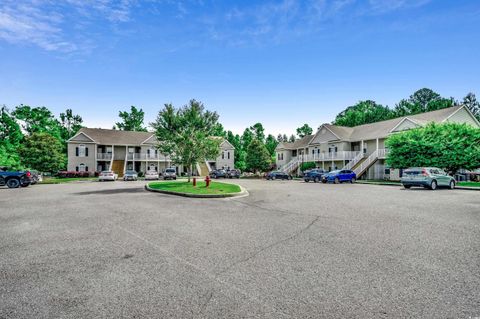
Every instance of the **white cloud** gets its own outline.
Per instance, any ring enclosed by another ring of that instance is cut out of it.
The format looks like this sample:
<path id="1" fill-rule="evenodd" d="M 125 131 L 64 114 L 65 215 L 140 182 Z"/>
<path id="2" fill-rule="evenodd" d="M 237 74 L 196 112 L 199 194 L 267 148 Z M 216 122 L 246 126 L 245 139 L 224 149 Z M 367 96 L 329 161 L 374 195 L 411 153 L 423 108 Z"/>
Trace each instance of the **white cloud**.
<path id="1" fill-rule="evenodd" d="M 44 0 L 23 1 L 3 0 L 0 6 L 0 39 L 15 44 L 33 44 L 45 50 L 65 53 L 82 52 L 88 52 L 93 46 L 91 40 L 87 40 L 87 36 L 78 33 L 88 21 L 97 19 L 104 20 L 114 24 L 129 21 L 132 7 L 136 4 L 134 0 L 123 0 L 119 1 L 109 0 L 68 0 L 64 1 Z M 77 33 L 71 34 L 65 31 L 70 28 L 77 29 Z"/>
<path id="2" fill-rule="evenodd" d="M 404 8 L 420 7 L 430 2 L 432 0 L 369 0 L 370 5 L 371 9 L 374 13 L 384 13 Z"/>

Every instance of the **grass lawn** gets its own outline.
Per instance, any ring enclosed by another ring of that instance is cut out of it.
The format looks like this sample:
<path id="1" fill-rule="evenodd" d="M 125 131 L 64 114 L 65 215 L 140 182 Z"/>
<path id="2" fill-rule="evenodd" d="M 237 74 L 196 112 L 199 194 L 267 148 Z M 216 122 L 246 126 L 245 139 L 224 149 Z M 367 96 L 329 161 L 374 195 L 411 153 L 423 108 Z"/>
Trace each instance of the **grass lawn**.
<path id="1" fill-rule="evenodd" d="M 155 189 L 176 192 L 182 193 L 197 194 L 218 194 L 237 193 L 241 191 L 240 187 L 238 185 L 218 182 L 211 182 L 209 187 L 207 189 L 205 181 L 197 181 L 197 186 L 193 188 L 192 182 L 189 183 L 185 181 L 170 181 L 166 182 L 155 182 L 149 183 L 149 188 Z"/>
<path id="2" fill-rule="evenodd" d="M 467 182 L 459 182 L 458 181 L 457 186 L 472 187 L 480 187 L 480 182 L 474 182 L 471 181 Z"/>
<path id="3" fill-rule="evenodd" d="M 96 180 L 99 178 L 97 177 L 86 177 L 68 178 L 48 177 L 44 177 L 42 182 L 38 183 L 41 184 L 57 184 L 73 182 L 80 181 L 89 181 Z"/>

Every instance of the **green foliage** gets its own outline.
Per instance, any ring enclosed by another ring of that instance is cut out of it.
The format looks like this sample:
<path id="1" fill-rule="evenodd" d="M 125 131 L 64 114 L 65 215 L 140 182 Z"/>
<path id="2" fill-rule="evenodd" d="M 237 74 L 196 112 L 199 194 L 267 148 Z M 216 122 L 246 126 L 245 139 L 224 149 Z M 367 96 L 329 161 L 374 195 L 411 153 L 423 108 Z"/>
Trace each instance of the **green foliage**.
<path id="1" fill-rule="evenodd" d="M 21 165 L 17 151 L 18 148 L 23 138 L 23 135 L 19 126 L 14 117 L 10 114 L 5 106 L 0 107 L 0 166 L 6 166 L 14 168 L 21 168 Z"/>
<path id="2" fill-rule="evenodd" d="M 392 135 L 387 139 L 386 144 L 389 150 L 387 161 L 388 165 L 394 168 L 400 168 L 430 166 L 442 168 L 455 173 L 459 168 L 470 169 L 475 169 L 480 167 L 480 129 L 464 124 L 451 123 L 437 124 L 433 123 L 422 128 L 418 128 Z"/>
<path id="3" fill-rule="evenodd" d="M 227 131 L 227 140 L 235 147 L 234 158 L 234 165 L 236 169 L 241 169 L 239 170 L 244 171 L 246 168 L 246 161 L 245 163 L 246 153 L 242 147 L 241 137 L 237 134 L 234 135 L 231 131 Z"/>
<path id="4" fill-rule="evenodd" d="M 313 131 L 313 130 L 308 124 L 304 124 L 304 125 L 296 129 L 297 135 L 301 138 L 305 137 L 307 135 L 311 135 Z"/>
<path id="5" fill-rule="evenodd" d="M 42 133 L 34 133 L 27 137 L 26 137 L 24 142 L 19 149 L 19 153 L 22 162 L 26 167 L 37 170 L 41 172 L 48 172 L 52 173 L 65 168 L 66 164 L 66 157 L 63 151 L 63 145 L 57 138 L 47 133 L 40 132 Z"/>
<path id="6" fill-rule="evenodd" d="M 75 115 L 71 109 L 67 109 L 64 113 L 60 113 L 61 136 L 64 142 L 65 141 L 66 141 L 75 135 L 82 127 L 83 120 L 81 116 L 79 115 Z"/>
<path id="7" fill-rule="evenodd" d="M 430 89 L 426 88 L 422 88 L 411 95 L 408 99 L 404 99 L 399 102 L 395 107 L 394 112 L 394 116 L 397 117 L 411 115 L 426 112 L 432 111 L 449 107 L 454 106 L 456 103 L 453 98 L 443 98 L 437 93 Z"/>
<path id="8" fill-rule="evenodd" d="M 308 170 L 316 168 L 316 166 L 315 162 L 303 162 L 302 164 L 301 162 L 300 169 L 302 172 Z"/>
<path id="9" fill-rule="evenodd" d="M 278 144 L 278 143 L 274 136 L 270 134 L 269 134 L 265 140 L 265 145 L 270 155 L 274 157 L 275 155 L 275 150 Z"/>
<path id="10" fill-rule="evenodd" d="M 466 106 L 479 121 L 480 121 L 480 102 L 477 101 L 475 94 L 472 93 L 468 93 L 467 96 L 464 97 L 462 104 Z"/>
<path id="11" fill-rule="evenodd" d="M 293 134 L 289 137 L 288 142 L 292 143 L 296 141 L 296 139 L 295 134 L 294 136 Z"/>
<path id="12" fill-rule="evenodd" d="M 123 121 L 115 123 L 115 127 L 120 130 L 131 131 L 148 131 L 144 126 L 144 112 L 142 109 L 138 109 L 134 106 L 131 106 L 130 112 L 126 111 L 120 111 L 119 116 Z"/>
<path id="13" fill-rule="evenodd" d="M 354 105 L 349 107 L 337 115 L 334 122 L 334 125 L 351 127 L 366 124 L 380 121 L 390 119 L 394 117 L 394 113 L 387 107 L 370 100 L 361 101 Z"/>
<path id="14" fill-rule="evenodd" d="M 62 138 L 60 122 L 55 118 L 51 111 L 44 107 L 31 107 L 27 105 L 21 105 L 16 107 L 16 108 L 12 114 L 14 115 L 16 119 L 23 122 L 22 127 L 29 135 L 36 133 L 47 133 L 61 141 Z"/>
<path id="15" fill-rule="evenodd" d="M 224 129 L 223 125 L 221 123 L 217 123 L 214 128 L 213 131 L 213 136 L 217 136 L 219 137 L 226 138 L 227 134 L 227 133 Z"/>
<path id="16" fill-rule="evenodd" d="M 160 152 L 170 156 L 172 160 L 175 164 L 181 164 L 187 166 L 190 178 L 192 171 L 194 165 L 208 158 L 215 158 L 219 155 L 221 139 L 216 138 L 212 138 L 218 119 L 218 114 L 215 112 L 206 111 L 202 103 L 192 99 L 187 106 L 177 109 L 170 104 L 165 104 L 164 109 L 160 111 L 155 122 L 151 124 L 155 130 L 155 134 L 158 142 L 157 147 Z"/>
<path id="17" fill-rule="evenodd" d="M 212 181 L 207 189 L 205 181 L 198 181 L 195 188 L 192 183 L 181 181 L 175 181 L 173 182 L 155 182 L 149 183 L 149 187 L 153 189 L 175 192 L 181 193 L 198 194 L 224 194 L 237 193 L 241 192 L 241 188 L 238 185 L 213 181 Z"/>
<path id="18" fill-rule="evenodd" d="M 266 171 L 269 167 L 271 162 L 271 158 L 269 153 L 263 142 L 257 139 L 253 139 L 249 145 L 247 151 L 246 162 L 247 170 L 255 172 L 262 171 L 260 172 Z"/>
<path id="19" fill-rule="evenodd" d="M 250 127 L 250 129 L 253 134 L 254 138 L 255 138 L 258 140 L 263 142 L 265 139 L 264 129 L 262 124 L 261 123 L 257 123 Z"/>

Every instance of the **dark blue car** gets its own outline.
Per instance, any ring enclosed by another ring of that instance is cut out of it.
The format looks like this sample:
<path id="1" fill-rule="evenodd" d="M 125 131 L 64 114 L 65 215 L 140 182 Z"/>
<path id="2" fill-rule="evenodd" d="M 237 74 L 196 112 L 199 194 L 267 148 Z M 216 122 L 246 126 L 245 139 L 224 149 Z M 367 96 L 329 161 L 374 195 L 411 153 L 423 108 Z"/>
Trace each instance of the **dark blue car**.
<path id="1" fill-rule="evenodd" d="M 323 175 L 322 180 L 323 183 L 332 182 L 338 184 L 338 183 L 347 182 L 354 183 L 356 180 L 356 175 L 353 171 L 349 170 L 335 170 Z"/>
<path id="2" fill-rule="evenodd" d="M 322 180 L 322 176 L 326 173 L 326 171 L 322 169 L 312 169 L 304 174 L 304 181 L 306 182 L 313 181 L 316 183 L 321 181 Z"/>

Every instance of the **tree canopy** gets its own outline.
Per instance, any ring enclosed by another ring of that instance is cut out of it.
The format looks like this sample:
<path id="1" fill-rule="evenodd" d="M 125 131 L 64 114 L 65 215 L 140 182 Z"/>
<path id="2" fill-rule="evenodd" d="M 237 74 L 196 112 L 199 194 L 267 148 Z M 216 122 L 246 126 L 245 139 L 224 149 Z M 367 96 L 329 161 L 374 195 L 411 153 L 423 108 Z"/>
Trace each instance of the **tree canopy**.
<path id="1" fill-rule="evenodd" d="M 464 97 L 462 104 L 466 106 L 479 121 L 480 121 L 480 102 L 478 101 L 477 100 L 475 94 L 471 93 L 468 93 L 467 96 Z"/>
<path id="2" fill-rule="evenodd" d="M 361 101 L 354 105 L 347 108 L 336 116 L 334 123 L 334 125 L 351 127 L 385 120 L 393 118 L 395 115 L 388 107 L 378 104 L 374 101 L 370 100 Z"/>
<path id="3" fill-rule="evenodd" d="M 423 127 L 410 130 L 392 135 L 387 139 L 386 144 L 389 150 L 387 161 L 388 165 L 394 168 L 400 168 L 430 166 L 446 169 L 451 172 L 456 172 L 459 168 L 470 169 L 475 169 L 480 167 L 480 129 L 465 124 L 449 123 L 437 124 L 433 123 Z"/>
<path id="4" fill-rule="evenodd" d="M 184 165 L 187 167 L 190 179 L 194 165 L 206 159 L 216 158 L 220 151 L 219 147 L 222 140 L 218 138 L 213 138 L 215 132 L 215 128 L 219 117 L 217 113 L 206 110 L 203 104 L 195 100 L 191 100 L 187 106 L 177 109 L 171 104 L 165 104 L 164 109 L 160 111 L 155 122 L 151 124 L 155 130 L 155 134 L 158 142 L 157 147 L 160 152 L 170 156 L 173 162 L 178 165 Z"/>
<path id="5" fill-rule="evenodd" d="M 313 129 L 307 124 L 304 124 L 304 125 L 296 129 L 297 135 L 301 138 L 306 137 L 304 136 L 311 135 L 313 133 Z"/>
<path id="6" fill-rule="evenodd" d="M 120 130 L 131 131 L 148 131 L 144 126 L 144 112 L 141 108 L 137 109 L 134 105 L 130 107 L 130 112 L 126 111 L 120 111 L 119 116 L 122 121 L 115 123 L 115 128 Z"/>
<path id="7" fill-rule="evenodd" d="M 50 110 L 45 107 L 31 107 L 27 105 L 21 105 L 16 107 L 12 113 L 16 119 L 21 121 L 23 129 L 30 135 L 34 133 L 47 133 L 56 138 L 61 140 L 61 132 L 60 123 L 55 117 Z"/>
<path id="8" fill-rule="evenodd" d="M 24 142 L 19 149 L 19 154 L 24 165 L 30 168 L 35 169 L 41 172 L 48 172 L 52 173 L 65 168 L 66 164 L 66 156 L 63 150 L 63 144 L 56 138 L 48 133 L 40 132 L 36 132 L 25 138 Z"/>
<path id="9" fill-rule="evenodd" d="M 63 140 L 67 140 L 74 136 L 82 127 L 83 120 L 81 116 L 73 114 L 73 113 L 72 109 L 67 109 L 64 113 L 60 113 L 61 136 Z"/>

